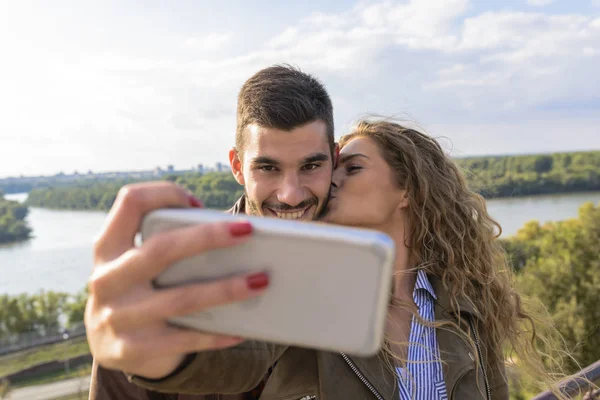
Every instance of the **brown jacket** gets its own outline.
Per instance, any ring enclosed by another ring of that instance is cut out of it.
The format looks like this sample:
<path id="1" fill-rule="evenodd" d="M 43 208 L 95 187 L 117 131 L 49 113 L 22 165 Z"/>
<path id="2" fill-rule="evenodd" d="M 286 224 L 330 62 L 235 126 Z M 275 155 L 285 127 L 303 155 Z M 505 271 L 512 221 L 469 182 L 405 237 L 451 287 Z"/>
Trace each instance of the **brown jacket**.
<path id="1" fill-rule="evenodd" d="M 151 381 L 94 366 L 90 399 L 95 400 L 115 399 L 134 400 L 197 400 L 204 399 L 239 400 L 256 398 L 251 394 L 268 378 L 260 396 L 260 400 L 308 400 L 399 399 L 397 381 L 382 354 L 368 358 L 353 357 L 338 353 L 313 350 L 254 341 L 248 341 L 230 349 L 197 353 L 181 370 L 166 379 Z M 503 363 L 488 365 L 485 348 L 486 338 L 479 326 L 477 313 L 467 302 L 459 302 L 461 312 L 460 325 L 463 331 L 477 342 L 478 348 L 474 349 L 455 331 L 450 328 L 436 329 L 443 365 L 443 372 L 449 399 L 509 399 Z M 448 292 L 437 278 L 430 276 L 430 281 L 438 298 L 435 304 L 435 321 L 449 320 L 459 323 L 458 316 L 452 314 Z M 243 212 L 243 197 L 231 211 L 235 213 Z M 476 367 L 476 357 L 481 357 L 485 370 Z M 181 394 L 164 394 L 160 392 Z"/>
<path id="2" fill-rule="evenodd" d="M 340 353 L 328 352 L 250 341 L 231 349 L 199 353 L 183 370 L 171 377 L 160 381 L 150 382 L 138 377 L 129 377 L 132 382 L 142 387 L 158 391 L 205 394 L 220 393 L 240 393 L 251 390 L 259 384 L 272 366 L 276 364 L 261 395 L 260 400 L 307 399 L 335 400 L 372 399 L 396 400 L 400 397 L 396 378 L 381 354 L 370 358 L 349 357 Z M 449 399 L 486 399 L 489 388 L 490 399 L 509 399 L 503 364 L 489 366 L 485 356 L 485 336 L 479 333 L 474 337 L 469 320 L 477 330 L 477 313 L 466 304 L 462 304 L 461 328 L 479 344 L 481 352 L 473 350 L 464 339 L 451 329 L 437 329 L 437 335 L 443 362 L 444 377 Z M 438 297 L 435 307 L 436 320 L 459 321 L 450 311 L 450 300 L 439 280 L 429 277 Z M 480 368 L 476 368 L 475 357 L 483 357 L 485 372 Z M 209 398 L 227 398 L 213 395 Z"/>

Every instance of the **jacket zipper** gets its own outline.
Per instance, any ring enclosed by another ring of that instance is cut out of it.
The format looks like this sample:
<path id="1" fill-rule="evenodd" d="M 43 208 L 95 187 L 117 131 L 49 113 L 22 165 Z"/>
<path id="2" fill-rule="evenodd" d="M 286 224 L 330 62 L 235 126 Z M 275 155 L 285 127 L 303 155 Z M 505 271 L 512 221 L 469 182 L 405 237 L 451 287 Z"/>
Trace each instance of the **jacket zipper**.
<path id="1" fill-rule="evenodd" d="M 345 361 L 350 367 L 355 374 L 373 394 L 377 399 L 378 400 L 384 400 L 384 399 L 375 388 L 359 370 L 357 367 L 347 355 L 343 353 L 340 353 L 343 358 Z"/>
<path id="2" fill-rule="evenodd" d="M 488 400 L 491 400 L 491 393 L 485 366 L 480 346 L 479 337 L 474 325 L 472 318 L 470 316 L 468 317 L 470 326 L 474 333 L 475 343 L 477 350 L 480 363 L 483 374 L 486 392 Z"/>
<path id="3" fill-rule="evenodd" d="M 317 398 L 316 396 L 312 395 L 309 395 L 305 396 L 298 400 L 316 400 Z"/>

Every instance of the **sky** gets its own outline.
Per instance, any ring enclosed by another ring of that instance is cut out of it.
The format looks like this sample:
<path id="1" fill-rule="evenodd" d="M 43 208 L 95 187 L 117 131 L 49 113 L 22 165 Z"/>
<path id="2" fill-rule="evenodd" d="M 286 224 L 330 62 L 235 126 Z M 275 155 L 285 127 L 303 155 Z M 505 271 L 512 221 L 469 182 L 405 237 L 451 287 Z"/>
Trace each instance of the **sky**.
<path id="1" fill-rule="evenodd" d="M 321 79 L 333 99 L 337 138 L 348 130 L 357 119 L 372 114 L 390 116 L 417 126 L 438 139 L 453 156 L 532 153 L 600 149 L 600 0 L 489 0 L 322 1 L 308 0 L 284 5 L 265 0 L 245 1 L 67 1 L 0 1 L 0 177 L 94 171 L 141 170 L 172 164 L 178 169 L 227 161 L 227 152 L 234 142 L 236 97 L 243 82 L 263 67 L 287 62 Z"/>

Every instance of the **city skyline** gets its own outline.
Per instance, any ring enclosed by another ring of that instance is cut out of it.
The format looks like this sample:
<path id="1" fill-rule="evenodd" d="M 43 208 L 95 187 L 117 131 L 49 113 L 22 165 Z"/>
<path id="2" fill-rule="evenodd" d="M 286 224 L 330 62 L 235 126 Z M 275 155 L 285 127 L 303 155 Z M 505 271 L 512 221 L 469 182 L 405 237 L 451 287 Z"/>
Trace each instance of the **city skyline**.
<path id="1" fill-rule="evenodd" d="M 174 164 L 169 164 L 165 166 L 156 166 L 151 168 L 128 170 L 113 170 L 95 171 L 91 170 L 85 171 L 74 170 L 70 171 L 61 171 L 50 174 L 30 175 L 8 176 L 0 176 L 0 182 L 12 179 L 35 178 L 68 177 L 80 177 L 93 176 L 97 177 L 122 176 L 148 176 L 152 175 L 157 176 L 167 175 L 172 173 L 176 174 L 187 173 L 231 172 L 230 164 L 222 162 L 217 162 L 211 165 L 200 163 L 187 168 L 176 168 Z"/>

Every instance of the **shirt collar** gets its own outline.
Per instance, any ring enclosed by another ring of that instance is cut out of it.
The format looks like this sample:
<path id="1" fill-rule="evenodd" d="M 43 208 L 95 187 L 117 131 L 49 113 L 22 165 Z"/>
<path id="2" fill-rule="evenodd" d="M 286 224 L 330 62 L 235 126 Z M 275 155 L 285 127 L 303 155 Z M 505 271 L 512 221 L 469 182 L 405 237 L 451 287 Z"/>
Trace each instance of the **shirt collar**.
<path id="1" fill-rule="evenodd" d="M 243 214 L 245 214 L 245 207 L 246 203 L 245 199 L 245 195 L 242 195 L 236 202 L 233 206 L 233 207 L 228 210 L 228 212 L 234 215 Z"/>
<path id="2" fill-rule="evenodd" d="M 424 270 L 420 269 L 417 272 L 417 276 L 414 291 L 415 292 L 418 290 L 424 290 L 430 294 L 433 298 L 437 300 L 437 297 L 433 288 L 427 276 L 427 274 Z"/>

